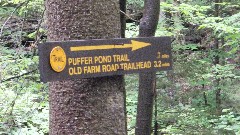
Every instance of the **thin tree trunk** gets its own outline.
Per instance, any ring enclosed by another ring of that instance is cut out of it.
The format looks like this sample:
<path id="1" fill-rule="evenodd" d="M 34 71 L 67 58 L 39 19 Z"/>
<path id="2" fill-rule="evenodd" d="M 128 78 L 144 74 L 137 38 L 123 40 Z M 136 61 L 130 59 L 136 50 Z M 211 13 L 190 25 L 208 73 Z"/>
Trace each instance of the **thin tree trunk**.
<path id="1" fill-rule="evenodd" d="M 155 35 L 155 33 L 157 26 L 159 17 L 160 7 L 160 1 L 158 0 L 145 0 L 144 3 L 145 1 L 144 8 L 144 12 L 143 17 L 140 22 L 139 36 L 142 37 L 150 37 Z"/>
<path id="2" fill-rule="evenodd" d="M 119 0 L 120 10 L 121 10 L 120 13 L 121 29 L 121 38 L 125 38 L 126 21 L 126 18 L 124 13 L 126 13 L 126 0 Z M 126 108 L 127 110 L 126 105 L 126 90 L 124 90 L 124 112 L 126 117 L 125 118 L 125 129 L 127 133 L 127 112 Z M 125 87 L 125 84 L 124 85 Z"/>
<path id="3" fill-rule="evenodd" d="M 149 135 L 151 134 L 152 116 L 154 96 L 156 81 L 156 73 L 154 72 L 151 72 L 147 73 L 140 73 L 139 78 L 139 88 L 138 99 L 137 112 L 137 116 L 135 134 L 138 135 Z M 139 36 L 142 37 L 147 37 L 154 36 L 156 30 L 159 17 L 160 5 L 160 0 L 145 0 L 144 7 L 144 12 L 143 17 L 141 20 L 140 25 Z"/>
<path id="4" fill-rule="evenodd" d="M 95 135 L 99 134 L 104 135 L 127 135 L 125 127 L 124 98 L 124 81 L 123 76 L 110 76 L 108 77 L 104 77 L 84 79 L 53 82 L 49 84 L 50 119 L 50 135 L 82 135 L 84 134 Z M 119 0 L 98 0 L 94 1 L 86 0 L 46 0 L 46 10 L 48 30 L 48 40 L 53 41 L 73 40 L 84 39 L 115 38 L 119 38 L 121 33 L 120 27 Z"/>
<path id="5" fill-rule="evenodd" d="M 219 88 L 220 83 L 220 79 L 218 78 L 216 78 L 215 83 L 215 87 L 217 88 L 215 93 L 216 101 L 216 105 L 217 113 L 219 113 L 221 109 L 221 88 Z M 216 56 L 214 58 L 214 65 L 216 65 L 220 64 L 220 59 L 218 55 L 219 55 L 219 40 L 216 36 L 215 38 L 215 42 L 214 47 L 216 54 Z M 215 0 L 215 17 L 219 17 L 220 13 L 220 8 L 219 3 L 223 1 L 219 0 Z M 217 72 L 216 77 L 218 74 Z"/>
<path id="6" fill-rule="evenodd" d="M 204 104 L 206 107 L 208 104 L 208 102 L 206 92 L 203 92 Z"/>
<path id="7" fill-rule="evenodd" d="M 126 24 L 126 18 L 124 13 L 126 13 L 126 0 L 119 0 L 120 6 L 120 10 L 121 10 L 120 14 L 121 28 L 121 38 L 125 38 L 125 34 Z"/>

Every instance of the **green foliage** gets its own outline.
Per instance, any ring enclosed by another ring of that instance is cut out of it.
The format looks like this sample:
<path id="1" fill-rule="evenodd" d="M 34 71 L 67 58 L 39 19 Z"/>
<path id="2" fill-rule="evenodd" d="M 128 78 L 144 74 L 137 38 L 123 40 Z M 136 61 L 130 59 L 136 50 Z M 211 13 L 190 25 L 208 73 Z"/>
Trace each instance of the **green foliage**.
<path id="1" fill-rule="evenodd" d="M 166 87 L 162 87 L 158 86 L 160 98 L 158 104 L 161 104 L 158 115 L 159 114 L 160 132 L 171 134 L 239 134 L 239 122 L 238 118 L 239 108 L 237 96 L 240 91 L 238 82 L 239 80 L 239 65 L 238 61 L 240 48 L 239 47 L 239 22 L 239 10 L 235 9 L 234 14 L 230 15 L 226 13 L 219 17 L 213 17 L 214 13 L 212 9 L 214 5 L 203 2 L 200 4 L 190 4 L 198 1 L 178 1 L 178 4 L 166 1 L 161 3 L 165 18 L 161 21 L 158 27 L 157 34 L 161 36 L 165 35 L 169 35 L 174 38 L 173 47 L 174 71 L 173 76 L 166 75 L 167 79 L 161 78 L 158 83 L 162 84 L 163 80 L 165 84 L 171 84 L 167 81 L 173 81 L 173 84 Z M 221 107 L 228 108 L 235 108 L 232 112 L 235 116 L 225 113 L 217 113 L 220 117 L 216 116 L 216 91 L 221 89 L 221 96 L 222 102 Z M 234 3 L 219 3 L 223 9 L 228 6 L 237 7 L 239 6 L 234 4 Z M 200 39 L 202 40 L 197 42 L 187 41 L 187 35 L 193 39 Z M 213 62 L 217 56 L 220 60 L 220 64 L 214 64 Z M 219 48 L 214 48 L 215 39 L 217 39 L 219 43 Z M 231 122 L 226 122 L 229 118 Z M 211 121 L 216 120 L 214 123 Z M 195 37 L 200 35 L 200 37 Z M 203 48 L 202 50 L 198 48 Z"/>
<path id="2" fill-rule="evenodd" d="M 19 12 L 18 12 L 20 16 L 24 16 L 37 18 L 41 18 L 42 16 L 41 17 L 43 10 L 44 12 L 44 5 L 43 7 L 44 1 L 45 0 L 35 0 L 33 1 L 29 1 L 25 7 L 21 7 L 19 10 Z"/>
<path id="3" fill-rule="evenodd" d="M 23 50 L 15 50 L 0 46 L 1 51 L 0 60 L 0 114 L 0 134 L 18 134 L 22 135 L 29 134 L 44 134 L 48 132 L 48 101 L 47 103 L 48 94 L 46 85 L 40 83 L 38 69 L 38 57 L 26 57 L 27 52 Z"/>
<path id="4" fill-rule="evenodd" d="M 139 10 L 143 9 L 144 5 L 144 0 L 128 0 L 126 1 L 127 7 L 127 9 Z"/>
<path id="5" fill-rule="evenodd" d="M 14 0 L 8 1 L 2 0 L 4 1 L 0 1 L 0 26 L 1 24 L 0 38 L 1 44 L 5 46 L 13 47 L 21 46 L 23 42 L 24 42 L 29 39 L 30 36 L 27 36 L 32 33 L 36 33 L 36 32 L 43 17 L 44 5 L 43 7 L 44 1 L 42 0 Z M 35 34 L 31 34 L 31 38 L 34 39 L 36 38 L 32 36 Z"/>
<path id="6" fill-rule="evenodd" d="M 0 15 L 2 12 L 2 14 L 6 16 L 6 15 L 10 15 L 9 13 L 15 10 L 17 10 L 17 13 L 16 11 L 15 15 L 25 17 L 35 17 L 41 15 L 44 9 L 43 2 L 45 1 L 41 0 L 4 0 L 0 1 L 0 6 L 1 4 L 0 11 Z M 7 11 L 9 12 L 6 12 Z"/>
<path id="7" fill-rule="evenodd" d="M 177 46 L 173 49 L 176 51 L 185 50 L 197 50 L 198 48 L 197 49 L 198 45 L 196 44 L 185 44 L 187 45 Z"/>
<path id="8" fill-rule="evenodd" d="M 36 31 L 31 33 L 26 36 L 29 38 L 34 39 L 37 35 L 38 33 L 42 33 L 46 34 L 46 30 L 45 30 L 41 28 L 37 31 L 39 32 Z"/>
<path id="9" fill-rule="evenodd" d="M 210 6 L 191 5 L 184 3 L 182 3 L 177 6 L 173 4 L 170 4 L 165 2 L 161 2 L 161 6 L 164 12 L 169 13 L 172 17 L 177 16 L 182 18 L 179 18 L 186 22 L 190 22 L 194 24 L 197 24 L 202 21 L 201 20 L 206 18 L 206 14 L 205 14 L 210 7 Z"/>
<path id="10" fill-rule="evenodd" d="M 133 23 L 128 23 L 126 24 L 126 28 L 125 32 L 126 38 L 128 38 L 137 37 L 139 33 L 138 32 L 138 26 L 137 26 Z"/>
<path id="11" fill-rule="evenodd" d="M 137 106 L 137 100 L 138 92 L 137 94 L 138 86 L 138 79 L 136 75 L 128 75 L 125 77 L 125 81 L 126 85 L 125 87 L 127 91 L 126 90 L 127 95 L 126 99 L 127 113 L 127 120 L 128 126 L 127 124 L 128 134 L 130 135 L 134 135 L 135 131 L 136 118 Z"/>
<path id="12" fill-rule="evenodd" d="M 211 116 L 203 109 L 198 109 L 192 108 L 188 106 L 183 106 L 181 105 L 174 109 L 170 108 L 169 108 L 162 111 L 160 110 L 161 112 L 158 119 L 159 119 L 160 127 L 162 127 L 160 131 L 162 132 L 166 132 L 170 134 L 197 134 L 201 133 L 206 134 L 211 134 L 211 125 L 208 121 L 208 120 Z"/>
<path id="13" fill-rule="evenodd" d="M 222 111 L 224 114 L 220 116 L 216 119 L 213 119 L 209 121 L 214 125 L 213 128 L 214 128 L 216 133 L 219 134 L 224 134 L 228 133 L 229 135 L 229 133 L 234 134 L 240 134 L 240 116 L 239 114 L 235 114 L 235 113 L 230 110 L 232 109 L 223 109 Z"/>

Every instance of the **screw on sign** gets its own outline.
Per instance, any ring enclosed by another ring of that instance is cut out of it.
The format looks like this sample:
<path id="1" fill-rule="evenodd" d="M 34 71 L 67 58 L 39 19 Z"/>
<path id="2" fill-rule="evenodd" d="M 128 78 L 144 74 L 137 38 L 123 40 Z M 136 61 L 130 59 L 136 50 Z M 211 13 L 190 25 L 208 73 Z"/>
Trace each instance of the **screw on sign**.
<path id="1" fill-rule="evenodd" d="M 116 39 L 88 40 L 65 41 L 63 42 L 48 42 L 39 45 L 40 65 L 40 73 L 42 82 L 61 80 L 84 78 L 98 77 L 102 76 L 121 75 L 125 74 L 134 73 L 154 71 L 158 71 L 171 70 L 172 66 L 171 44 L 170 37 L 151 37 L 147 38 Z"/>

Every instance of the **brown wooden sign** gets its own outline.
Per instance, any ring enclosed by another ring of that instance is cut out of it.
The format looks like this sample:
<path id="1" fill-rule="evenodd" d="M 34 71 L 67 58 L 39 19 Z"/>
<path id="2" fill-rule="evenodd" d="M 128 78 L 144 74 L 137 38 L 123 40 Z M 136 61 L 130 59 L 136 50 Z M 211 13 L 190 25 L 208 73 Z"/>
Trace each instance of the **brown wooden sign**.
<path id="1" fill-rule="evenodd" d="M 118 75 L 151 71 L 161 71 L 168 70 L 172 69 L 171 42 L 169 37 L 150 37 L 148 38 L 141 38 L 119 39 L 83 40 L 72 41 L 54 42 L 48 42 L 39 45 L 39 54 L 40 60 L 39 64 L 41 79 L 44 82 L 61 80 L 72 79 L 85 78 L 107 76 L 114 75 Z"/>

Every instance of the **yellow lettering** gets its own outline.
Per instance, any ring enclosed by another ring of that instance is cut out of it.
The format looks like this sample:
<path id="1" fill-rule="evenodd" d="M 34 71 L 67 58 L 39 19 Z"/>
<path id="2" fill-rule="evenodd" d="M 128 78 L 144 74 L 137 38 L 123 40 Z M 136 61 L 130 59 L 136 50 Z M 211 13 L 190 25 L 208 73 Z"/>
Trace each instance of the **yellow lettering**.
<path id="1" fill-rule="evenodd" d="M 117 64 L 113 64 L 109 65 L 102 65 L 102 72 L 110 72 L 117 71 L 119 69 L 119 65 Z"/>
<path id="2" fill-rule="evenodd" d="M 94 59 L 95 64 L 98 63 L 102 64 L 103 63 L 110 63 L 112 61 L 112 57 L 110 56 L 95 56 Z"/>
<path id="3" fill-rule="evenodd" d="M 77 75 L 82 73 L 82 68 L 80 67 L 70 67 L 69 70 L 69 75 L 73 76 L 71 75 Z"/>
<path id="4" fill-rule="evenodd" d="M 141 62 L 127 63 L 122 63 L 120 64 L 120 68 L 124 70 L 135 70 L 142 69 L 151 68 L 151 61 L 144 61 L 146 62 Z"/>
<path id="5" fill-rule="evenodd" d="M 86 66 L 83 68 L 84 72 L 84 74 L 98 73 L 101 72 L 100 65 L 96 66 Z"/>
<path id="6" fill-rule="evenodd" d="M 126 62 L 130 61 L 128 58 L 128 54 L 124 54 L 122 55 L 113 55 L 114 62 Z"/>
<path id="7" fill-rule="evenodd" d="M 73 68 L 69 68 L 69 75 L 73 75 Z"/>
<path id="8" fill-rule="evenodd" d="M 163 63 L 162 66 L 165 67 L 170 67 L 170 63 Z"/>
<path id="9" fill-rule="evenodd" d="M 146 61 L 148 62 L 145 62 L 144 66 L 147 68 L 151 68 L 151 61 Z"/>
<path id="10" fill-rule="evenodd" d="M 169 55 L 165 54 L 164 55 L 163 53 L 162 58 L 169 58 Z"/>
<path id="11" fill-rule="evenodd" d="M 72 58 L 68 58 L 68 63 L 70 66 L 73 61 Z"/>
<path id="12" fill-rule="evenodd" d="M 157 58 L 160 59 L 161 57 L 161 52 L 157 52 Z"/>
<path id="13" fill-rule="evenodd" d="M 158 68 L 161 67 L 161 61 L 154 61 L 154 67 Z"/>
<path id="14" fill-rule="evenodd" d="M 85 65 L 93 64 L 93 61 L 92 57 L 83 57 L 79 58 L 68 58 L 68 63 L 69 67 L 71 65 L 77 66 L 78 65 L 86 64 Z"/>

